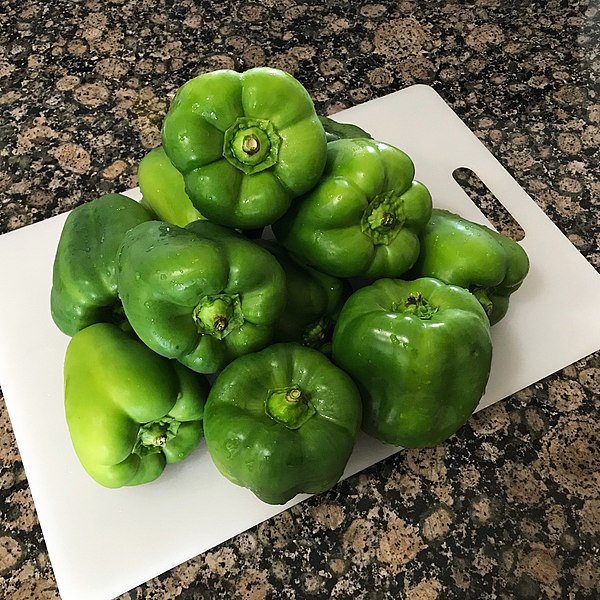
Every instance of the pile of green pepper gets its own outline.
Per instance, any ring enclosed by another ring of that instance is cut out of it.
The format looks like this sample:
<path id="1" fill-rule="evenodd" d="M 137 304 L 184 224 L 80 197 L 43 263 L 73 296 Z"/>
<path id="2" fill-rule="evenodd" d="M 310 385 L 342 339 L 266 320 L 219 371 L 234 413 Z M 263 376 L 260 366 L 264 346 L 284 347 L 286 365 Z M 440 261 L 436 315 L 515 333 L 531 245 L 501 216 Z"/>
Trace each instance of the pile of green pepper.
<path id="1" fill-rule="evenodd" d="M 485 393 L 492 359 L 490 328 L 507 314 L 510 295 L 520 287 L 530 266 L 522 246 L 493 230 L 436 207 L 426 186 L 416 180 L 413 162 L 402 150 L 376 139 L 353 124 L 339 124 L 317 114 L 307 90 L 284 71 L 263 67 L 239 73 L 225 69 L 200 75 L 180 87 L 162 124 L 162 144 L 139 161 L 140 203 L 117 193 L 99 197 L 72 210 L 65 223 L 55 255 L 50 310 L 56 325 L 70 338 L 64 363 L 65 413 L 73 447 L 83 467 L 94 480 L 108 488 L 147 483 L 159 477 L 167 464 L 185 459 L 204 441 L 219 472 L 268 503 L 283 504 L 298 494 L 326 491 L 342 477 L 360 429 L 382 441 L 405 447 L 433 446 L 446 440 L 466 422 Z"/>

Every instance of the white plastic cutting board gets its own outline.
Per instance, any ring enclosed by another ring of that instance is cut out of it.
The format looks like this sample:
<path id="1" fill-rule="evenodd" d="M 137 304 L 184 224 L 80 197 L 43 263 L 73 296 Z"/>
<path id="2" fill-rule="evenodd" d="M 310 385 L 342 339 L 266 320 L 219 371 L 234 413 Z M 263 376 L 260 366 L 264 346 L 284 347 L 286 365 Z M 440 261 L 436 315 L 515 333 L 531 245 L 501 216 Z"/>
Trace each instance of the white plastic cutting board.
<path id="1" fill-rule="evenodd" d="M 0 236 L 0 381 L 62 598 L 66 600 L 108 600 L 205 551 L 285 509 L 263 504 L 253 494 L 228 482 L 214 468 L 204 445 L 180 465 L 169 467 L 157 482 L 129 489 L 107 490 L 93 482 L 80 466 L 72 449 L 63 413 L 62 363 L 68 340 L 52 323 L 49 311 L 51 272 L 55 250 L 66 214 Z M 526 232 L 522 244 L 531 259 L 531 271 L 524 285 L 513 297 L 508 316 L 493 328 L 494 355 L 491 378 L 480 408 L 494 403 L 600 348 L 600 276 L 437 94 L 432 88 L 417 85 L 337 114 L 336 120 L 357 124 L 373 134 L 375 138 L 398 146 L 414 159 L 417 175 L 432 191 L 435 206 L 453 209 L 473 221 L 488 222 L 451 176 L 456 167 L 469 167 L 482 179 Z M 345 475 L 353 474 L 398 451 L 364 436 L 359 439 Z M 137 189 L 128 193 L 137 198 Z"/>

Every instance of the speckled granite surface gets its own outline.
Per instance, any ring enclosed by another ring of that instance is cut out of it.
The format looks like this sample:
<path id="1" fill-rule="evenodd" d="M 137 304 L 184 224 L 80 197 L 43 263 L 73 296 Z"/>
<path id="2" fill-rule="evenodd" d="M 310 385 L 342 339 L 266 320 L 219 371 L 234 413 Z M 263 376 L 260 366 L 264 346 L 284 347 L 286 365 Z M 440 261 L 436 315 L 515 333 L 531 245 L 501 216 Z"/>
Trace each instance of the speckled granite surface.
<path id="1" fill-rule="evenodd" d="M 331 113 L 416 83 L 432 84 L 595 267 L 600 267 L 600 9 L 594 0 L 507 2 L 502 0 L 373 2 L 266 0 L 259 3 L 167 1 L 3 1 L 0 10 L 0 234 L 59 213 L 102 193 L 134 187 L 137 161 L 158 142 L 160 121 L 176 88 L 196 73 L 219 67 L 242 69 L 265 64 L 289 70 L 305 84 L 320 111 Z M 407 599 L 581 599 L 600 596 L 600 355 L 596 353 L 475 416 L 455 437 L 436 449 L 403 452 L 129 592 L 121 599 Z M 58 595 L 37 518 L 3 401 L 0 405 L 0 597 L 21 600 L 52 599 Z"/>

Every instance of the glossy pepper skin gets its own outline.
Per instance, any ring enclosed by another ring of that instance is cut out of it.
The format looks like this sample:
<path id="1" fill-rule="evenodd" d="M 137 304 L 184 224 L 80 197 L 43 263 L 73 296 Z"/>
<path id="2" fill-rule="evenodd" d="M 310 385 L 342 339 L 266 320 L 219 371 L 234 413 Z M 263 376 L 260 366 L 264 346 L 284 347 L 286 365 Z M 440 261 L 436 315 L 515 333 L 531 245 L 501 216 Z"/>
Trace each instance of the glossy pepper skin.
<path id="1" fill-rule="evenodd" d="M 350 374 L 358 384 L 363 400 L 363 429 L 369 434 L 384 442 L 405 447 L 426 447 L 438 445 L 456 432 L 466 421 L 475 409 L 484 393 L 490 371 L 492 352 L 489 322 L 478 300 L 464 288 L 449 285 L 432 278 L 421 278 L 413 281 L 382 279 L 355 292 L 345 304 L 335 328 L 333 339 L 333 360 Z"/>
<path id="2" fill-rule="evenodd" d="M 204 377 L 190 371 L 178 363 L 158 356 L 141 342 L 112 324 L 98 323 L 79 331 L 71 340 L 67 349 L 64 366 L 65 396 L 65 414 L 73 446 L 82 465 L 93 479 L 105 487 L 114 488 L 148 483 L 159 477 L 167 464 L 181 461 L 193 451 L 202 439 L 204 406 L 209 390 L 208 383 Z"/>
<path id="3" fill-rule="evenodd" d="M 141 204 L 148 208 L 158 219 L 182 227 L 193 221 L 204 218 L 195 208 L 186 193 L 184 179 L 181 173 L 171 164 L 162 147 L 158 147 L 150 151 L 140 162 L 138 168 L 138 180 L 142 197 Z"/>
<path id="4" fill-rule="evenodd" d="M 340 479 L 352 451 L 361 420 L 361 400 L 357 389 L 351 378 L 319 352 L 296 344 L 275 344 L 259 352 L 246 355 L 235 360 L 217 377 L 207 401 L 205 413 L 205 433 L 208 450 L 215 464 L 222 474 L 235 484 L 248 488 L 261 500 L 270 504 L 283 504 L 300 493 L 319 493 L 330 488 Z"/>
<path id="5" fill-rule="evenodd" d="M 285 305 L 285 276 L 275 258 L 267 251 L 234 231 L 201 219 L 182 228 L 159 221 L 144 223 L 129 232 L 125 237 L 119 255 L 119 291 L 127 319 L 141 340 L 160 355 L 177 360 L 198 373 L 213 373 L 221 369 L 236 356 L 261 349 L 271 342 L 274 326 Z"/>
<path id="6" fill-rule="evenodd" d="M 284 270 L 286 282 L 286 305 L 276 324 L 274 341 L 283 342 L 296 342 L 308 347 L 328 351 L 335 321 L 345 301 L 350 296 L 352 289 L 347 281 L 324 274 L 298 261 L 276 242 L 268 240 L 258 240 L 257 243 L 268 250 L 277 260 Z"/>
<path id="7" fill-rule="evenodd" d="M 184 84 L 178 91 L 163 122 L 162 131 L 163 148 L 172 163 L 184 176 L 187 193 L 195 206 L 206 218 L 218 224 L 241 229 L 256 229 L 270 224 L 285 213 L 293 199 L 307 191 L 316 183 L 324 167 L 326 152 L 326 136 L 308 92 L 294 77 L 280 70 L 260 66 L 241 73 L 230 70 L 220 70 L 200 75 Z"/>
<path id="8" fill-rule="evenodd" d="M 424 185 L 414 180 L 414 166 L 411 159 L 399 149 L 377 141 L 361 138 L 337 140 L 329 143 L 326 168 L 317 186 L 293 204 L 289 211 L 273 225 L 273 231 L 278 241 L 317 269 L 337 277 L 397 277 L 407 271 L 416 261 L 419 251 L 419 235 L 430 217 L 432 206 L 431 196 Z"/>
<path id="9" fill-rule="evenodd" d="M 470 290 L 480 301 L 493 326 L 504 317 L 508 309 L 510 295 L 520 287 L 529 270 L 529 260 L 525 251 L 517 242 L 506 236 L 500 234 L 485 226 L 472 222 L 456 214 L 443 209 L 433 209 L 431 218 L 421 235 L 421 251 L 416 263 L 410 273 L 410 277 L 434 277 L 447 283 L 460 286 Z"/>
<path id="10" fill-rule="evenodd" d="M 118 194 L 108 194 L 95 199 L 72 210 L 66 220 L 61 233 L 54 261 L 50 302 L 52 318 L 61 331 L 70 336 L 93 323 L 105 321 L 122 323 L 124 317 L 117 291 L 117 252 L 126 232 L 141 223 L 153 218 L 147 210 L 131 198 Z"/>

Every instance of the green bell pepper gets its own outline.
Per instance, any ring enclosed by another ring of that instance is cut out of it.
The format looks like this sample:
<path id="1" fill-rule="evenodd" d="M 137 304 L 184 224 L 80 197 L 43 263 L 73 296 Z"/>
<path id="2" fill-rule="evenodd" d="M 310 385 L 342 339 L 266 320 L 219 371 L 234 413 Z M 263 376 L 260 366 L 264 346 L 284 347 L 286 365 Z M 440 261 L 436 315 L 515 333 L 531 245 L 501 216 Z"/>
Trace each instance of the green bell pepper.
<path id="1" fill-rule="evenodd" d="M 286 214 L 274 224 L 272 229 L 278 241 L 319 270 L 338 277 L 396 277 L 407 271 L 416 261 L 419 251 L 418 235 L 425 226 L 430 216 L 432 207 L 431 196 L 424 185 L 414 180 L 414 165 L 406 154 L 393 146 L 363 138 L 337 140 L 328 144 L 327 164 L 319 184 L 296 202 Z"/>
<path id="2" fill-rule="evenodd" d="M 184 84 L 178 91 L 163 122 L 162 131 L 162 145 L 171 162 L 184 176 L 187 193 L 195 206 L 206 218 L 218 224 L 241 229 L 255 229 L 270 224 L 285 213 L 293 199 L 310 189 L 322 174 L 326 155 L 326 137 L 309 94 L 301 84 L 289 74 L 276 69 L 261 67 L 240 73 L 230 70 L 219 70 L 200 75 Z"/>
<path id="3" fill-rule="evenodd" d="M 428 276 L 469 289 L 480 301 L 493 325 L 504 317 L 508 309 L 510 295 L 520 287 L 529 270 L 529 259 L 524 249 L 509 237 L 500 234 L 487 227 L 470 221 L 452 212 L 437 208 L 433 210 L 431 218 L 421 235 L 421 252 L 409 276 L 415 278 Z"/>
<path id="4" fill-rule="evenodd" d="M 93 323 L 105 321 L 123 323 L 125 319 L 117 290 L 117 252 L 125 233 L 135 226 L 152 218 L 147 210 L 131 198 L 118 194 L 107 194 L 77 207 L 70 212 L 63 226 L 54 260 L 50 305 L 52 318 L 61 331 L 70 336 Z"/>
<path id="5" fill-rule="evenodd" d="M 290 255 L 281 245 L 269 240 L 256 240 L 258 244 L 267 249 L 277 260 L 284 270 L 286 282 L 286 304 L 282 314 L 275 325 L 274 341 L 283 342 L 294 342 L 323 351 L 328 351 L 335 321 L 345 301 L 351 293 L 350 285 L 347 281 L 324 274 L 300 262 Z"/>
<path id="6" fill-rule="evenodd" d="M 473 295 L 461 287 L 448 285 L 434 278 L 422 278 L 412 281 L 382 279 L 353 293 L 342 309 L 333 336 L 333 358 L 358 384 L 363 400 L 363 429 L 369 434 L 384 442 L 405 447 L 425 447 L 438 445 L 456 432 L 466 421 L 475 409 L 484 393 L 490 373 L 492 350 L 489 322 L 483 308 Z"/>
<path id="7" fill-rule="evenodd" d="M 147 153 L 138 165 L 138 180 L 142 198 L 141 203 L 156 215 L 157 219 L 183 227 L 193 221 L 203 218 L 193 205 L 186 193 L 184 179 L 180 172 L 171 164 L 162 147 L 158 147 Z"/>
<path id="8" fill-rule="evenodd" d="M 327 142 L 335 141 L 339 139 L 358 138 L 364 138 L 373 139 L 369 133 L 356 125 L 349 123 L 341 123 L 325 116 L 318 116 L 321 122 L 325 131 Z"/>
<path id="9" fill-rule="evenodd" d="M 283 504 L 299 493 L 319 493 L 330 488 L 340 479 L 352 451 L 361 420 L 361 402 L 359 392 L 349 376 L 333 364 L 319 351 L 293 344 L 275 344 L 259 352 L 246 355 L 229 364 L 216 379 L 206 404 L 205 415 L 205 438 L 210 455 L 220 472 L 235 484 L 248 488 L 261 500 L 270 504 Z"/>
<path id="10" fill-rule="evenodd" d="M 158 356 L 141 342 L 112 324 L 98 323 L 85 328 L 74 335 L 67 348 L 64 366 L 66 420 L 74 449 L 83 467 L 95 481 L 109 488 L 142 484 L 155 480 L 163 471 L 166 464 L 182 461 L 196 448 L 203 436 L 203 411 L 209 388 L 208 383 L 204 377 L 190 371 L 178 363 Z"/>
<path id="11" fill-rule="evenodd" d="M 141 340 L 160 355 L 178 360 L 193 370 L 204 373 L 213 373 L 221 369 L 236 356 L 261 349 L 271 342 L 274 326 L 285 305 L 285 276 L 276 259 L 267 251 L 236 232 L 201 219 L 182 228 L 159 221 L 144 223 L 128 232 L 124 239 L 119 255 L 118 286 L 124 309 L 129 322 Z"/>

